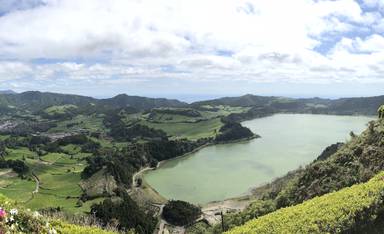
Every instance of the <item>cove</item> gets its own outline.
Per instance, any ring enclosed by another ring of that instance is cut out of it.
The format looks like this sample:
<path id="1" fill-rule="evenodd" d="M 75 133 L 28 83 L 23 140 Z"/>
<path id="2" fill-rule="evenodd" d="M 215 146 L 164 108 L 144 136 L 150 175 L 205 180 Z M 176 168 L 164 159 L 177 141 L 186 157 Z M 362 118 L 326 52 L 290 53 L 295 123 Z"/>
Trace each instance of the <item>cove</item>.
<path id="1" fill-rule="evenodd" d="M 241 123 L 262 137 L 245 142 L 209 146 L 187 156 L 165 162 L 156 170 L 147 171 L 144 175 L 144 180 L 163 196 L 169 199 L 183 200 L 197 204 L 205 204 L 211 201 L 217 201 L 242 195 L 247 193 L 249 189 L 266 183 L 312 161 L 328 146 L 334 143 L 348 141 L 350 130 L 359 135 L 365 128 L 368 122 L 374 118 L 361 116 L 344 116 L 297 114 L 278 114 L 271 116 Z"/>

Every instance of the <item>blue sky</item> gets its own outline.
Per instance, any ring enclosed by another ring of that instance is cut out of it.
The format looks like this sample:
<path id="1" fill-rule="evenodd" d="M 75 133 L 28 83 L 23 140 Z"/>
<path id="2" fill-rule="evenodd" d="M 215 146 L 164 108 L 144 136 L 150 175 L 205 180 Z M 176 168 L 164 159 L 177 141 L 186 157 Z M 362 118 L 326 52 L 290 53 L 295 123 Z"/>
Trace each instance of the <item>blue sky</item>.
<path id="1" fill-rule="evenodd" d="M 224 0 L 167 0 L 163 1 L 147 0 L 140 1 L 110 0 L 0 0 L 0 89 L 12 89 L 18 91 L 35 90 L 81 94 L 99 97 L 107 97 L 122 93 L 147 96 L 180 98 L 188 101 L 212 97 L 241 95 L 246 93 L 298 97 L 318 96 L 323 97 L 370 96 L 384 94 L 384 1 L 380 0 Z"/>

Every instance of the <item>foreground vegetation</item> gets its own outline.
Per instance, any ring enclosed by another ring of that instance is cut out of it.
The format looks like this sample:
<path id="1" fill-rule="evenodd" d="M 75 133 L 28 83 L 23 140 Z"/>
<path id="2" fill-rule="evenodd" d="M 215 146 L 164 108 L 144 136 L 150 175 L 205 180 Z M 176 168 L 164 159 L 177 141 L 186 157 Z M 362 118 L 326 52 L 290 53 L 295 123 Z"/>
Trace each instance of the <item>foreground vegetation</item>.
<path id="1" fill-rule="evenodd" d="M 0 233 L 47 233 L 51 234 L 55 233 L 72 234 L 112 234 L 118 232 L 104 230 L 94 224 L 91 227 L 89 223 L 83 223 L 83 225 L 76 225 L 68 223 L 59 219 L 49 217 L 42 215 L 38 212 L 33 212 L 28 209 L 26 209 L 15 202 L 10 200 L 0 194 Z"/>
<path id="2" fill-rule="evenodd" d="M 252 233 L 329 233 L 355 232 L 358 233 L 365 227 L 369 227 L 384 210 L 384 173 L 380 173 L 368 182 L 343 189 L 337 192 L 333 192 L 307 201 L 299 205 L 281 209 L 277 211 L 248 222 L 244 225 L 225 232 L 229 234 Z"/>

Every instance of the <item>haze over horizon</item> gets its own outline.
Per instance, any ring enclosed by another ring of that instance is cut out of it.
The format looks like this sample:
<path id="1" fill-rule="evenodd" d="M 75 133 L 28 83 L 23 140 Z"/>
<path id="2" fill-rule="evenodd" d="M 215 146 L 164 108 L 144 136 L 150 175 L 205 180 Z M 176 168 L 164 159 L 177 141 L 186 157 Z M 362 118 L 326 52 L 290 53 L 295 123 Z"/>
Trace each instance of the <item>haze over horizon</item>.
<path id="1" fill-rule="evenodd" d="M 0 0 L 0 90 L 11 89 L 19 92 L 31 90 L 78 94 L 96 97 L 110 97 L 120 93 L 143 96 L 175 98 L 186 101 L 193 101 L 218 97 L 243 95 L 247 93 L 266 96 L 309 97 L 321 97 L 330 98 L 383 95 L 384 82 L 384 0 L 325 0 L 321 1 L 303 0 L 287 1 L 281 0 L 237 1 L 231 0 L 191 1 L 169 0 L 160 2 L 156 1 L 48 0 Z"/>

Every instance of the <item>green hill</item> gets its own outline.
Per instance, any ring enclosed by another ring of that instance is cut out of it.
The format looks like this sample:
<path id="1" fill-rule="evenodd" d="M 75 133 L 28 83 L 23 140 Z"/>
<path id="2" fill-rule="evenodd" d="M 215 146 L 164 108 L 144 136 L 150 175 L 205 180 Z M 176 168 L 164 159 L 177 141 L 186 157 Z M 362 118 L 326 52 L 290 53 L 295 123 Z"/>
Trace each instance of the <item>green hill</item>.
<path id="1" fill-rule="evenodd" d="M 187 107 L 200 109 L 209 106 L 253 107 L 258 111 L 253 110 L 248 118 L 259 117 L 264 113 L 269 114 L 280 112 L 311 113 L 334 114 L 343 114 L 350 115 L 357 114 L 374 115 L 381 103 L 384 103 L 384 96 L 370 97 L 344 98 L 334 100 L 318 98 L 297 98 L 299 99 L 292 98 L 269 96 L 259 96 L 249 94 L 237 97 L 227 97 L 216 99 L 197 102 L 190 104 L 173 99 L 157 98 L 151 98 L 121 94 L 111 98 L 103 99 L 97 99 L 90 97 L 76 95 L 34 91 L 26 91 L 28 92 L 18 93 L 6 92 L 0 93 L 0 111 L 5 112 L 18 110 L 34 112 L 41 111 L 51 106 L 74 105 L 81 107 L 85 111 L 91 111 L 96 112 L 122 108 L 131 108 L 138 111 L 150 110 L 154 108 L 168 107 L 179 108 Z"/>
<path id="2" fill-rule="evenodd" d="M 151 98 L 135 96 L 129 96 L 125 94 L 117 95 L 116 97 L 105 99 L 97 99 L 90 97 L 68 94 L 62 94 L 46 92 L 33 91 L 29 91 L 18 94 L 12 93 L 0 93 L 0 110 L 4 109 L 8 111 L 14 110 L 12 111 L 18 110 L 34 112 L 41 111 L 52 106 L 57 106 L 74 105 L 84 109 L 84 111 L 100 112 L 99 111 L 128 107 L 136 109 L 137 111 L 148 110 L 160 107 L 182 107 L 188 104 L 179 101 L 162 98 Z"/>
<path id="3" fill-rule="evenodd" d="M 361 233 L 372 224 L 379 214 L 380 216 L 384 210 L 383 202 L 384 186 L 384 173 L 380 173 L 368 182 L 356 185 L 309 200 L 299 205 L 281 209 L 277 211 L 248 222 L 244 225 L 232 229 L 225 233 L 232 234 L 241 234 L 245 233 L 266 234 L 273 233 L 277 234 L 282 233 L 350 233 Z"/>
<path id="4" fill-rule="evenodd" d="M 208 105 L 214 106 L 221 105 L 235 106 L 250 107 L 254 107 L 258 109 L 258 111 L 254 111 L 248 118 L 260 117 L 261 112 L 268 114 L 279 112 L 309 113 L 326 114 L 349 115 L 375 115 L 379 106 L 384 102 L 384 96 L 368 97 L 344 98 L 337 99 L 311 98 L 291 98 L 271 96 L 260 96 L 248 94 L 240 97 L 227 97 L 216 99 L 196 102 L 191 104 L 192 106 L 196 107 Z"/>

